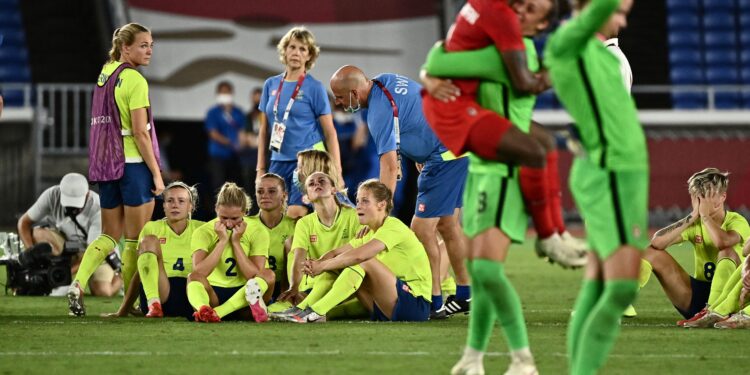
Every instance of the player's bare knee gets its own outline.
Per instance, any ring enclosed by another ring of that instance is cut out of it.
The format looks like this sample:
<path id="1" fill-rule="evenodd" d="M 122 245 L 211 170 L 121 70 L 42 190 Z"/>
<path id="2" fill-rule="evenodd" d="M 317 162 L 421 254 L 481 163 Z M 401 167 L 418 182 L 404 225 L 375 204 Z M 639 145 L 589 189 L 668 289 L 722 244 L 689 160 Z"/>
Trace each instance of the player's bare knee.
<path id="1" fill-rule="evenodd" d="M 159 248 L 159 240 L 156 236 L 152 235 L 146 235 L 140 242 L 138 248 L 138 254 L 140 255 L 144 253 L 148 252 L 156 254 Z"/>
<path id="2" fill-rule="evenodd" d="M 271 270 L 266 268 L 262 270 L 259 274 L 260 277 L 266 281 L 268 285 L 274 284 L 276 281 L 275 273 Z"/>
<path id="3" fill-rule="evenodd" d="M 741 261 L 735 250 L 731 247 L 730 248 L 726 248 L 719 251 L 717 256 L 717 260 L 719 261 L 726 258 L 731 260 L 736 264 L 734 265 L 738 265 L 742 262 Z"/>
<path id="4" fill-rule="evenodd" d="M 206 279 L 206 277 L 196 272 L 192 272 L 188 274 L 187 278 L 188 282 L 192 282 L 195 281 L 203 283 Z"/>

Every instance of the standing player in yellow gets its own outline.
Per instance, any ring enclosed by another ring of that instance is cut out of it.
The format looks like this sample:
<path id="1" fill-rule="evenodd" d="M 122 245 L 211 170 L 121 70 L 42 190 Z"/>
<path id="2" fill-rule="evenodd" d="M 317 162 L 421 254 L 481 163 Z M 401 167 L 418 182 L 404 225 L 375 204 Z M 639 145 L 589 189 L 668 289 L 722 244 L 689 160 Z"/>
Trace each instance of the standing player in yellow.
<path id="1" fill-rule="evenodd" d="M 427 321 L 429 317 L 432 277 L 429 260 L 422 244 L 412 230 L 398 219 L 388 216 L 392 207 L 392 193 L 389 187 L 377 180 L 373 179 L 362 182 L 357 193 L 357 212 L 360 223 L 369 227 L 369 232 L 361 238 L 357 238 L 316 260 L 306 260 L 304 267 L 305 273 L 312 276 L 335 278 L 329 292 L 303 311 L 293 316 L 294 320 L 301 323 L 325 321 L 326 313 L 355 293 L 359 300 L 371 314 L 371 319 L 377 321 Z"/>
<path id="2" fill-rule="evenodd" d="M 312 292 L 306 296 L 301 292 L 300 286 L 303 281 L 302 268 L 305 259 L 318 259 L 330 251 L 347 243 L 356 236 L 360 227 L 357 211 L 353 208 L 341 204 L 336 197 L 335 183 L 332 177 L 322 172 L 315 172 L 306 179 L 304 192 L 313 205 L 314 212 L 300 219 L 296 225 L 292 247 L 294 254 L 294 262 L 292 270 L 290 289 L 279 297 L 279 301 L 288 301 L 297 305 L 278 314 L 273 314 L 275 318 L 283 318 L 300 312 L 327 293 L 333 283 L 334 279 L 325 277 L 315 278 Z"/>
<path id="3" fill-rule="evenodd" d="M 191 247 L 191 238 L 194 231 L 205 223 L 189 218 L 197 205 L 197 191 L 179 180 L 169 184 L 164 190 L 164 219 L 146 223 L 139 237 L 139 246 L 138 269 L 118 311 L 114 316 L 126 316 L 142 286 L 140 305 L 145 317 L 179 316 L 189 318 L 193 312 L 186 295 L 187 275 L 192 272 Z"/>
<path id="4" fill-rule="evenodd" d="M 281 291 L 288 290 L 289 284 L 287 274 L 288 257 L 291 239 L 294 235 L 295 221 L 285 214 L 286 209 L 287 191 L 284 179 L 280 176 L 272 173 L 266 173 L 256 180 L 256 197 L 260 210 L 256 217 L 262 226 L 268 231 L 269 239 L 268 268 L 274 271 L 276 283 L 273 289 L 273 296 L 272 301 L 276 299 Z M 282 304 L 275 307 L 285 306 L 281 310 L 288 308 L 291 304 Z M 281 311 L 273 309 L 274 305 L 269 305 L 269 311 Z"/>
<path id="5" fill-rule="evenodd" d="M 640 286 L 645 285 L 652 271 L 658 278 L 667 296 L 675 307 L 687 320 L 678 322 L 678 325 L 699 326 L 710 323 L 705 319 L 711 319 L 710 326 L 717 321 L 714 314 L 704 319 L 708 312 L 706 305 L 715 305 L 725 285 L 741 261 L 743 244 L 750 236 L 750 227 L 745 219 L 739 214 L 725 209 L 724 205 L 729 181 L 728 173 L 724 173 L 715 168 L 707 168 L 691 176 L 688 180 L 688 191 L 690 195 L 693 209 L 690 215 L 656 232 L 643 257 L 641 267 Z M 685 241 L 690 242 L 694 246 L 695 262 L 695 274 L 691 277 L 665 249 L 671 246 Z"/>
<path id="6" fill-rule="evenodd" d="M 245 217 L 252 203 L 245 191 L 234 183 L 226 182 L 217 195 L 216 209 L 217 218 L 201 226 L 194 232 L 191 242 L 193 262 L 193 272 L 188 275 L 187 295 L 190 303 L 196 311 L 194 315 L 196 322 L 220 322 L 223 318 L 236 319 L 250 319 L 249 312 L 256 322 L 265 322 L 268 318 L 263 296 L 275 282 L 274 272 L 266 267 L 269 244 L 269 236 L 257 217 Z M 232 315 L 232 313 L 248 305 L 251 311 L 244 310 Z"/>

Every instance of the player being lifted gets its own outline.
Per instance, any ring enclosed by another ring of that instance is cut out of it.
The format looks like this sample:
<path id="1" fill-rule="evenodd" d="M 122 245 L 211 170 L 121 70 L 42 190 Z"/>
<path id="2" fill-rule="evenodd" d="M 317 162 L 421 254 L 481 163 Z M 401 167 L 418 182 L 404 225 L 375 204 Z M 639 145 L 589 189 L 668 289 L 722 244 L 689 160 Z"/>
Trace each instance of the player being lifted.
<path id="1" fill-rule="evenodd" d="M 234 183 L 228 182 L 223 185 L 218 194 L 215 208 L 217 217 L 200 227 L 194 232 L 191 242 L 193 262 L 193 271 L 188 275 L 187 296 L 195 311 L 194 315 L 196 322 L 220 322 L 223 318 L 249 320 L 251 315 L 256 322 L 265 322 L 268 318 L 264 297 L 270 300 L 269 286 L 273 287 L 275 280 L 274 272 L 266 267 L 269 244 L 268 232 L 264 229 L 258 218 L 244 216 L 252 203 L 245 191 Z M 249 305 L 251 308 L 231 314 Z"/>

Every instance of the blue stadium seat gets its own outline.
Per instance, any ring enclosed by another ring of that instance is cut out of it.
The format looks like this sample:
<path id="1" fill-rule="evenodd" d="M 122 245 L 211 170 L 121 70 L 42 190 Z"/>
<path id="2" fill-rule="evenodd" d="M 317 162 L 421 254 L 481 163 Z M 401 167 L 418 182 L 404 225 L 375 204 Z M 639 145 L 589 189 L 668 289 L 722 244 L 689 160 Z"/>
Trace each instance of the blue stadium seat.
<path id="1" fill-rule="evenodd" d="M 714 107 L 717 109 L 738 109 L 742 107 L 742 98 L 740 93 L 736 92 L 720 92 L 716 93 L 714 101 Z"/>
<path id="2" fill-rule="evenodd" d="M 740 31 L 739 36 L 741 49 L 750 49 L 750 25 L 747 25 L 749 26 Z"/>
<path id="3" fill-rule="evenodd" d="M 750 28 L 750 8 L 747 8 L 742 11 L 739 16 L 739 25 L 742 30 Z"/>
<path id="4" fill-rule="evenodd" d="M 6 48 L 12 46 L 18 47 L 22 45 L 25 49 L 25 38 L 22 29 L 18 28 L 19 29 L 8 28 L 2 27 L 6 25 L 0 25 L 0 32 L 3 36 L 3 41 L 2 48 Z"/>
<path id="5" fill-rule="evenodd" d="M 11 7 L 12 7 L 15 9 L 17 9 L 19 1 L 20 0 L 0 0 L 0 9 L 4 9 L 3 8 L 7 9 Z"/>
<path id="6" fill-rule="evenodd" d="M 698 30 L 687 32 L 670 32 L 668 38 L 669 45 L 670 49 L 682 47 L 697 48 L 701 45 L 701 39 L 700 34 Z"/>
<path id="7" fill-rule="evenodd" d="M 4 28 L 22 28 L 22 22 L 21 17 L 19 12 L 8 9 L 4 9 L 0 8 L 0 24 Z"/>
<path id="8" fill-rule="evenodd" d="M 733 14 L 727 11 L 714 11 L 708 12 L 708 11 L 703 14 L 702 22 L 704 27 L 704 31 L 735 31 L 735 18 Z"/>
<path id="9" fill-rule="evenodd" d="M 708 11 L 715 10 L 734 11 L 735 7 L 735 0 L 703 0 L 704 10 Z"/>
<path id="10" fill-rule="evenodd" d="M 1 93 L 3 97 L 4 107 L 19 107 L 23 106 L 24 102 L 23 91 L 19 90 L 6 90 Z"/>
<path id="11" fill-rule="evenodd" d="M 562 108 L 554 92 L 550 90 L 548 90 L 537 96 L 537 99 L 535 108 L 540 109 L 557 109 Z"/>
<path id="12" fill-rule="evenodd" d="M 668 13 L 679 10 L 691 10 L 698 11 L 700 8 L 700 0 L 667 0 L 667 7 Z"/>
<path id="13" fill-rule="evenodd" d="M 704 76 L 704 70 L 699 67 L 673 67 L 670 72 L 670 77 L 673 84 L 704 84 L 705 81 Z"/>
<path id="14" fill-rule="evenodd" d="M 736 40 L 735 33 L 730 31 L 706 31 L 704 34 L 704 44 L 706 48 L 726 47 L 730 48 L 734 48 L 737 42 Z"/>
<path id="15" fill-rule="evenodd" d="M 735 49 L 723 48 L 715 48 L 713 49 L 706 49 L 704 53 L 705 61 L 706 65 L 711 66 L 736 64 L 738 59 L 737 53 Z"/>
<path id="16" fill-rule="evenodd" d="M 669 13 L 667 17 L 667 24 L 669 28 L 670 32 L 685 31 L 697 30 L 700 26 L 700 18 L 697 12 L 689 11 L 676 11 L 678 12 Z"/>
<path id="17" fill-rule="evenodd" d="M 0 64 L 11 63 L 22 64 L 26 64 L 28 61 L 28 57 L 26 49 L 18 48 L 13 48 L 2 46 L 0 46 Z"/>
<path id="18" fill-rule="evenodd" d="M 6 64 L 0 67 L 0 82 L 30 82 L 30 76 L 29 67 L 26 65 Z"/>
<path id="19" fill-rule="evenodd" d="M 750 10 L 750 0 L 737 0 L 737 2 L 738 6 L 741 11 L 745 11 Z"/>
<path id="20" fill-rule="evenodd" d="M 737 68 L 733 65 L 728 66 L 708 67 L 705 72 L 706 78 L 706 82 L 709 84 L 739 84 L 739 74 Z"/>
<path id="21" fill-rule="evenodd" d="M 741 82 L 742 83 L 746 85 L 750 84 L 750 65 L 743 65 L 740 70 L 740 74 Z"/>
<path id="22" fill-rule="evenodd" d="M 742 49 L 741 51 L 740 49 L 740 64 L 743 66 L 750 66 L 750 50 L 746 49 Z"/>
<path id="23" fill-rule="evenodd" d="M 741 94 L 743 101 L 743 108 L 746 109 L 750 109 L 750 91 L 746 91 Z"/>
<path id="24" fill-rule="evenodd" d="M 669 55 L 669 59 L 671 66 L 694 66 L 696 67 L 700 66 L 703 60 L 703 57 L 698 49 L 694 48 L 676 48 L 670 50 Z"/>
<path id="25" fill-rule="evenodd" d="M 705 109 L 707 106 L 707 97 L 705 93 L 685 92 L 676 92 L 672 94 L 673 108 L 676 109 Z"/>

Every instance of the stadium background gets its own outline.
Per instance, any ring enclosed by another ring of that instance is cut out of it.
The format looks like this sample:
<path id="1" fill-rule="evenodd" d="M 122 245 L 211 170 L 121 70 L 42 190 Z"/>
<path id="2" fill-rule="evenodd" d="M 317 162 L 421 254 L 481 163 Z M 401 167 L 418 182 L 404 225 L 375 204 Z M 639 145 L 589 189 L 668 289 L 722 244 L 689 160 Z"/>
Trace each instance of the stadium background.
<path id="1" fill-rule="evenodd" d="M 214 101 L 215 84 L 226 79 L 235 83 L 235 102 L 245 110 L 249 109 L 249 91 L 280 70 L 275 44 L 291 25 L 304 24 L 314 32 L 323 52 L 311 73 L 325 83 L 336 68 L 346 63 L 358 65 L 368 73 L 393 72 L 416 78 L 424 55 L 433 42 L 441 38 L 462 1 L 453 0 L 378 1 L 375 7 L 372 2 L 344 0 L 260 2 L 217 0 L 209 2 L 166 0 L 157 1 L 79 0 L 0 0 L 0 32 L 4 40 L 0 48 L 0 89 L 7 105 L 0 120 L 0 227 L 11 227 L 38 194 L 69 171 L 87 171 L 88 103 L 92 86 L 109 49 L 112 30 L 118 25 L 134 20 L 152 28 L 155 44 L 153 63 L 142 71 L 148 80 L 158 133 L 168 154 L 171 168 L 182 171 L 185 181 L 202 184 L 203 210 L 199 217 L 210 214 L 212 192 L 207 190 L 207 158 L 203 116 Z M 750 0 L 642 0 L 636 2 L 620 41 L 634 71 L 634 94 L 648 135 L 651 164 L 650 225 L 658 227 L 688 210 L 685 181 L 692 172 L 712 165 L 732 173 L 728 205 L 749 216 L 750 176 L 746 159 L 750 129 L 750 88 L 742 85 L 750 82 Z M 539 98 L 536 120 L 561 131 L 569 120 L 550 91 Z M 399 216 L 407 222 L 411 217 L 416 174 L 411 170 Z M 564 204 L 568 218 L 578 219 L 566 188 Z M 567 176 L 570 155 L 564 153 L 561 167 L 564 182 Z"/>

